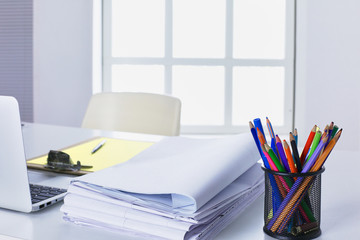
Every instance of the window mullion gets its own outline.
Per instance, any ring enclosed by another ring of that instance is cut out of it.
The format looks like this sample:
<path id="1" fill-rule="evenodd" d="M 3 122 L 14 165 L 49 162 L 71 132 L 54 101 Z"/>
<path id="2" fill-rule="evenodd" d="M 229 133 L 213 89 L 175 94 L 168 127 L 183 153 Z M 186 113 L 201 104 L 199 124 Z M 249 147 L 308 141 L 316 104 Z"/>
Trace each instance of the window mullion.
<path id="1" fill-rule="evenodd" d="M 225 85 L 224 92 L 225 90 L 224 97 L 225 97 L 224 102 L 225 106 L 224 107 L 224 124 L 226 128 L 232 125 L 232 75 L 233 77 L 232 70 L 233 66 L 232 62 L 233 58 L 233 6 L 233 0 L 226 0 L 226 12 L 225 17 L 226 15 L 225 25 L 226 23 L 225 30 L 225 66 L 224 64 L 225 70 Z"/>
<path id="2" fill-rule="evenodd" d="M 112 20 L 111 22 L 112 14 L 112 1 L 110 0 L 106 0 L 104 1 L 103 2 L 103 48 L 102 46 L 103 52 L 103 83 L 102 90 L 105 91 L 110 91 L 112 90 L 111 81 L 112 83 L 111 72 L 111 67 L 113 63 L 112 54 L 111 55 L 112 43 Z"/>
<path id="3" fill-rule="evenodd" d="M 172 35 L 173 29 L 173 9 L 172 11 L 173 5 L 173 1 L 171 0 L 165 0 L 165 55 L 164 59 L 165 64 L 164 67 L 165 71 L 164 84 L 165 84 L 164 89 L 166 94 L 172 94 L 172 61 L 173 55 L 172 57 L 173 47 L 173 33 Z"/>

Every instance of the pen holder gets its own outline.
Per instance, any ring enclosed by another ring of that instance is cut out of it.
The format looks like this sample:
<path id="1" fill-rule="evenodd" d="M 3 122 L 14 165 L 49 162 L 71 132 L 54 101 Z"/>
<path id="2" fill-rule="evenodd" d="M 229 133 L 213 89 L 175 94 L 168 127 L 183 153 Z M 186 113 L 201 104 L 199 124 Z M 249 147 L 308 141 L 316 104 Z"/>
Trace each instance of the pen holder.
<path id="1" fill-rule="evenodd" d="M 263 231 L 270 236 L 279 239 L 313 239 L 321 235 L 320 225 L 321 205 L 321 175 L 325 169 L 323 168 L 316 172 L 301 173 L 293 174 L 274 171 L 263 168 L 265 175 L 265 189 L 264 212 L 264 224 Z"/>

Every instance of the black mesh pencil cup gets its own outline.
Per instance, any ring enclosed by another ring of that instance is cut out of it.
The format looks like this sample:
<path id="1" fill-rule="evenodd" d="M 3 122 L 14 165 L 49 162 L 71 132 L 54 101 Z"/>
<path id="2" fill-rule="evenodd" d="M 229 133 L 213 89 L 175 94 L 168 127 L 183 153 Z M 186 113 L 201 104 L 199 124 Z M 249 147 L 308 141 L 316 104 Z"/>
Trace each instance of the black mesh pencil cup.
<path id="1" fill-rule="evenodd" d="M 301 173 L 293 174 L 274 171 L 263 168 L 265 175 L 265 189 L 264 212 L 264 225 L 263 230 L 268 235 L 280 239 L 312 239 L 320 236 L 321 232 L 320 226 L 321 204 L 321 175 L 325 169 L 323 168 L 316 172 Z"/>

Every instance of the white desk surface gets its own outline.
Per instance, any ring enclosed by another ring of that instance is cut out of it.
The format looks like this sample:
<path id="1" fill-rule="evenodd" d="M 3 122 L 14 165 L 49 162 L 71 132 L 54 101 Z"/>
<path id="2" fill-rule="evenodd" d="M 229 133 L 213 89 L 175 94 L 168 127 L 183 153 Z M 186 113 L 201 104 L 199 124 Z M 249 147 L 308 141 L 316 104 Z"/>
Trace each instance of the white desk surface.
<path id="1" fill-rule="evenodd" d="M 360 167 L 360 152 L 336 151 L 336 147 L 325 164 L 326 169 L 322 176 L 322 204 L 321 225 L 322 235 L 316 239 L 331 240 L 345 239 L 350 240 L 360 239 L 360 207 L 360 180 L 358 171 Z M 46 240 L 51 239 L 105 239 L 109 240 L 114 239 L 121 240 L 142 239 L 108 231 L 80 226 L 66 222 L 62 218 L 62 214 L 59 210 L 62 202 L 41 211 L 28 214 L 0 209 L 0 239 L 7 239 L 6 236 L 24 239 Z M 25 147 L 27 158 L 34 157 L 46 153 L 51 149 L 59 149 L 95 136 L 103 136 L 143 140 L 157 141 L 162 139 L 158 136 L 124 133 L 116 133 L 93 130 L 36 124 L 26 124 L 23 128 Z M 263 195 L 248 208 L 229 226 L 214 239 L 221 240 L 245 240 L 274 239 L 263 233 Z M 30 178 L 41 182 L 59 186 L 65 186 L 72 177 L 43 172 L 30 172 Z"/>

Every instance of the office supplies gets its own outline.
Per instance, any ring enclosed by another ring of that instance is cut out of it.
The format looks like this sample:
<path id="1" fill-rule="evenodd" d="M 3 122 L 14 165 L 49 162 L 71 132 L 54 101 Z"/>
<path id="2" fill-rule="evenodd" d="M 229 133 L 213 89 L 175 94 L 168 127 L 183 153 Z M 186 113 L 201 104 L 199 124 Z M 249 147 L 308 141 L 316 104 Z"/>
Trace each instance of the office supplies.
<path id="1" fill-rule="evenodd" d="M 271 139 L 271 147 L 276 155 L 278 157 L 279 157 L 278 154 L 276 146 L 276 142 L 275 135 L 272 125 L 269 119 L 268 118 L 267 116 L 266 119 L 268 129 Z"/>
<path id="2" fill-rule="evenodd" d="M 253 120 L 255 127 L 256 128 L 258 128 L 263 136 L 264 136 L 265 142 L 267 142 L 266 139 L 266 138 L 263 128 L 261 121 L 261 119 L 259 118 L 257 118 Z"/>
<path id="3" fill-rule="evenodd" d="M 306 158 L 306 156 L 310 148 L 312 142 L 315 135 L 316 130 L 317 126 L 315 124 L 311 131 L 305 144 L 305 146 L 301 154 L 300 158 L 300 162 L 303 166 L 304 164 L 304 162 Z"/>
<path id="4" fill-rule="evenodd" d="M 266 150 L 276 166 L 278 170 L 278 171 L 285 172 L 286 172 L 286 171 L 275 154 L 271 148 L 268 144 L 264 144 Z"/>
<path id="5" fill-rule="evenodd" d="M 315 135 L 313 141 L 309 152 L 307 158 L 306 156 L 306 161 L 310 158 L 318 145 L 322 135 L 322 132 L 318 130 Z"/>
<path id="6" fill-rule="evenodd" d="M 99 144 L 95 146 L 93 150 L 92 149 L 91 154 L 93 154 L 99 150 L 106 142 L 106 140 L 102 140 Z"/>
<path id="7" fill-rule="evenodd" d="M 261 145 L 265 144 L 266 142 L 264 135 L 262 133 L 258 127 L 257 130 L 257 134 L 259 141 Z"/>
<path id="8" fill-rule="evenodd" d="M 280 191 L 282 197 L 285 198 L 287 193 L 289 192 L 293 184 L 293 181 L 287 177 L 279 176 L 274 176 L 271 174 L 269 174 L 268 177 L 272 186 L 272 190 L 273 190 L 275 194 L 273 194 L 274 198 L 278 199 L 278 195 L 279 196 L 277 192 Z M 268 160 L 271 166 L 271 170 L 279 172 L 285 172 L 285 171 L 281 166 L 280 162 L 276 159 L 274 160 L 278 162 L 279 168 L 283 170 L 278 169 L 277 165 L 273 163 L 272 159 L 268 152 L 272 149 L 268 146 L 264 145 L 263 144 L 262 149 L 269 160 Z M 309 222 L 311 220 L 309 219 L 314 220 L 314 217 L 308 205 L 304 202 L 301 203 L 300 211 L 304 218 L 305 219 Z M 278 187 L 272 183 L 272 182 L 274 178 Z M 272 209 L 275 211 L 277 210 L 279 206 L 277 202 L 276 209 Z M 281 180 L 281 184 L 277 181 Z M 285 187 L 286 191 L 283 189 Z"/>
<path id="9" fill-rule="evenodd" d="M 321 140 L 316 149 L 309 160 L 308 160 L 304 166 L 303 170 L 302 168 L 302 173 L 304 173 L 308 172 L 313 165 L 325 146 L 327 142 L 328 136 L 326 136 Z"/>
<path id="10" fill-rule="evenodd" d="M 267 151 L 266 152 L 265 144 L 260 146 L 262 147 L 261 148 L 267 159 L 270 167 L 270 169 L 277 171 L 279 171 L 277 167 Z"/>
<path id="11" fill-rule="evenodd" d="M 282 203 L 272 219 L 269 223 L 267 227 L 269 229 L 273 232 L 277 231 L 281 232 L 296 208 L 299 203 L 299 201 L 303 198 L 304 194 L 309 187 L 310 182 L 313 180 L 313 177 L 307 177 L 304 181 L 304 177 L 298 177 L 288 194 Z M 323 164 L 334 147 L 339 138 L 341 134 L 342 130 L 340 130 L 329 143 L 327 147 L 324 151 L 319 157 L 316 163 L 311 168 L 309 172 L 314 172 L 319 171 Z M 322 148 L 322 144 L 323 146 L 327 140 L 325 137 L 320 146 L 320 143 L 313 155 L 316 154 L 315 152 L 321 152 Z M 307 172 L 307 165 L 303 173 Z M 306 163 L 310 166 L 311 164 Z"/>
<path id="12" fill-rule="evenodd" d="M 324 165 L 326 169 L 322 177 L 321 187 L 322 191 L 321 204 L 321 238 L 328 240 L 337 240 L 345 236 L 357 236 L 357 231 L 360 227 L 358 219 L 360 215 L 360 210 L 357 205 L 360 201 L 360 191 L 354 191 L 354 188 L 344 187 L 349 185 L 349 179 L 354 186 L 360 185 L 360 178 L 350 176 L 356 176 L 359 165 L 360 152 L 349 150 L 339 150 L 342 139 L 334 148 Z M 0 208 L 0 235 L 11 236 L 23 239 L 33 239 L 35 235 L 37 240 L 48 240 L 50 232 L 57 232 L 65 228 L 67 239 L 101 239 L 112 240 L 145 239 L 139 235 L 130 237 L 126 234 L 108 231 L 101 228 L 91 228 L 85 227 L 63 221 L 60 210 L 62 203 L 53 206 L 37 214 L 19 214 L 15 212 Z M 129 140 L 158 142 L 163 136 L 95 130 L 37 123 L 25 123 L 23 130 L 26 157 L 32 158 L 48 150 L 50 144 L 56 149 L 99 136 L 104 136 Z M 236 217 L 234 221 L 216 236 L 213 240 L 236 239 L 269 239 L 268 235 L 262 231 L 264 224 L 263 212 L 264 208 L 264 199 L 260 197 L 247 207 L 245 211 Z M 50 172 L 29 170 L 30 182 L 45 183 L 60 187 L 67 188 L 67 184 L 75 175 L 55 174 Z M 341 219 L 341 224 L 334 227 L 334 220 L 338 221 L 343 213 L 350 213 Z M 63 240 L 64 235 L 51 235 L 53 240 Z M 352 166 L 343 171 L 345 166 Z M 21 226 L 21 232 L 18 227 L 14 228 L 14 226 Z M 303 134 L 299 131 L 299 137 Z M 299 141 L 299 147 L 303 147 Z M 288 225 L 294 221 L 290 220 Z M 288 142 L 288 138 L 284 138 Z"/>
<path id="13" fill-rule="evenodd" d="M 296 129 L 295 127 L 294 132 L 293 134 L 295 139 L 296 145 L 298 145 L 298 136 L 297 127 Z"/>
<path id="14" fill-rule="evenodd" d="M 331 139 L 330 140 L 334 137 L 338 130 L 338 126 L 334 125 L 333 130 L 331 135 Z"/>
<path id="15" fill-rule="evenodd" d="M 0 96 L 0 110 L 1 114 L 0 135 L 0 174 L 1 178 L 0 185 L 0 191 L 1 195 L 0 200 L 0 207 L 23 212 L 37 211 L 53 204 L 63 199 L 67 189 L 60 189 L 49 186 L 37 185 L 30 183 L 29 184 L 23 140 L 18 102 L 15 98 L 7 96 Z"/>
<path id="16" fill-rule="evenodd" d="M 285 154 L 281 141 L 278 135 L 276 135 L 276 144 L 278 151 L 279 155 L 279 159 L 280 157 L 282 164 L 283 162 L 283 166 L 284 166 L 286 171 L 289 172 L 290 172 L 290 168 L 288 162 L 288 161 Z"/>
<path id="17" fill-rule="evenodd" d="M 290 172 L 293 173 L 297 173 L 297 170 L 294 163 L 293 157 L 292 155 L 289 147 L 288 144 L 285 139 L 283 140 L 284 144 L 283 144 L 287 158 L 290 169 Z"/>
<path id="18" fill-rule="evenodd" d="M 47 160 L 47 164 L 43 167 L 48 168 L 53 170 L 62 171 L 78 171 L 82 168 L 92 168 L 92 166 L 86 165 L 82 165 L 79 160 L 75 165 L 72 160 L 68 154 L 63 152 L 54 150 L 50 150 L 48 154 Z"/>
<path id="19" fill-rule="evenodd" d="M 80 161 L 82 165 L 88 166 L 92 166 L 92 168 L 83 168 L 78 171 L 60 171 L 55 169 L 56 172 L 63 172 L 75 175 L 84 175 L 84 174 L 96 171 L 121 163 L 126 162 L 137 154 L 154 144 L 153 142 L 139 141 L 100 137 L 97 137 L 59 150 L 66 153 L 75 161 Z M 42 155 L 42 156 L 30 159 L 27 163 L 28 167 L 48 171 L 52 169 L 45 168 L 47 161 L 47 155 Z M 106 142 L 106 148 L 96 152 L 96 154 L 90 154 L 94 147 L 105 140 Z"/>
<path id="20" fill-rule="evenodd" d="M 266 168 L 269 168 L 270 169 L 269 163 L 267 161 L 266 157 L 265 157 L 263 152 L 262 151 L 260 146 L 260 142 L 257 135 L 257 132 L 252 122 L 250 121 L 249 120 L 249 124 L 250 130 L 251 132 L 256 145 L 258 149 L 260 155 Z"/>
<path id="21" fill-rule="evenodd" d="M 290 142 L 293 152 L 293 157 L 296 164 L 296 169 L 297 167 L 298 172 L 301 172 L 302 168 L 301 161 L 300 163 L 299 155 L 295 139 L 292 133 L 290 131 L 289 136 Z"/>
<path id="22" fill-rule="evenodd" d="M 316 125 L 312 128 L 302 153 L 304 161 L 305 162 L 301 163 L 297 150 L 296 140 L 297 132 L 294 134 L 290 132 L 289 136 L 293 152 L 291 152 L 286 140 L 282 146 L 280 138 L 276 135 L 276 145 L 282 165 L 268 144 L 264 143 L 261 147 L 272 169 L 264 168 L 266 179 L 265 205 L 264 220 L 264 232 L 273 237 L 290 239 L 300 237 L 313 238 L 320 235 L 320 190 L 321 180 L 320 176 L 324 169 L 322 166 L 338 140 L 342 132 L 342 129 L 331 139 L 334 124 L 332 121 L 331 124 L 326 126 L 323 134 L 319 131 L 315 133 L 318 130 Z M 294 158 L 298 169 L 290 169 Z M 279 206 L 279 199 L 276 187 L 283 199 Z M 261 138 L 261 133 L 258 129 L 258 137 Z M 285 168 L 287 162 L 289 169 Z"/>
<path id="23" fill-rule="evenodd" d="M 250 134 L 240 134 L 235 136 L 213 139 L 190 139 L 182 137 L 168 137 L 150 147 L 122 165 L 118 165 L 85 175 L 73 180 L 69 188 L 69 193 L 61 209 L 64 213 L 64 219 L 71 222 L 121 231 L 128 229 L 138 234 L 142 234 L 169 239 L 184 239 L 195 238 L 205 235 L 211 238 L 263 192 L 263 179 L 259 170 L 257 150 L 253 143 Z M 89 202 L 94 204 L 81 204 Z"/>
<path id="24" fill-rule="evenodd" d="M 334 122 L 331 122 L 329 126 L 328 137 L 326 145 L 325 143 L 325 148 L 331 139 L 331 137 L 334 125 Z"/>

